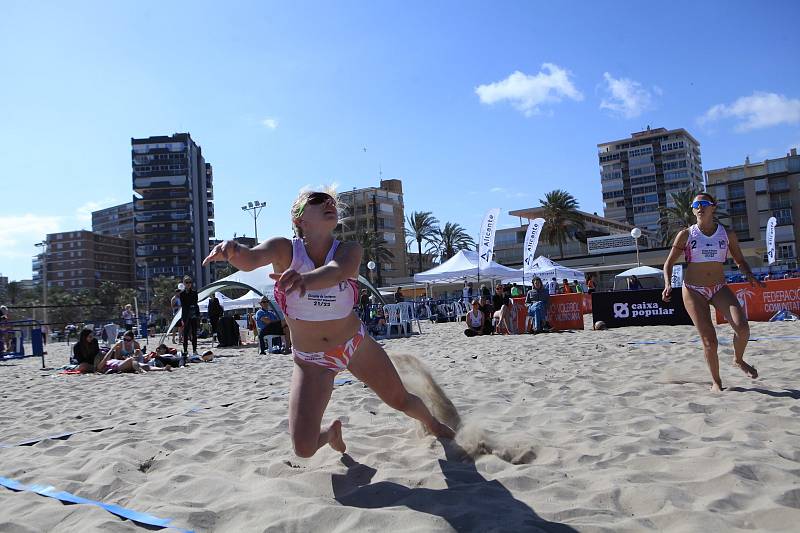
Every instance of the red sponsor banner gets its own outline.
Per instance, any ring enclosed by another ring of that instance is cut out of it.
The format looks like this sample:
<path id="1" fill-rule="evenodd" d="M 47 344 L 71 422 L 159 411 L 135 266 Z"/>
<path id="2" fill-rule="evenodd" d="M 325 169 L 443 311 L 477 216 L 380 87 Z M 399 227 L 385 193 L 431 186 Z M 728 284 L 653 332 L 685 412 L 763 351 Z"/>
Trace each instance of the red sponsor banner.
<path id="1" fill-rule="evenodd" d="M 582 310 L 583 314 L 592 314 L 592 295 L 587 293 L 583 295 Z"/>
<path id="2" fill-rule="evenodd" d="M 737 298 L 749 321 L 767 321 L 780 310 L 786 309 L 800 315 L 800 277 L 780 280 L 771 280 L 766 282 L 766 288 L 758 285 L 753 286 L 749 282 L 728 284 L 728 286 Z M 726 322 L 723 315 L 717 310 L 716 315 L 718 325 Z"/>
<path id="3" fill-rule="evenodd" d="M 553 330 L 559 330 L 584 329 L 584 323 L 583 319 L 585 300 L 585 296 L 591 296 L 579 293 L 551 295 L 549 301 L 547 319 Z M 517 315 L 517 323 L 518 331 L 525 331 L 525 325 L 527 314 L 527 306 L 525 306 L 525 298 L 512 298 L 515 304 L 518 304 L 521 308 Z"/>

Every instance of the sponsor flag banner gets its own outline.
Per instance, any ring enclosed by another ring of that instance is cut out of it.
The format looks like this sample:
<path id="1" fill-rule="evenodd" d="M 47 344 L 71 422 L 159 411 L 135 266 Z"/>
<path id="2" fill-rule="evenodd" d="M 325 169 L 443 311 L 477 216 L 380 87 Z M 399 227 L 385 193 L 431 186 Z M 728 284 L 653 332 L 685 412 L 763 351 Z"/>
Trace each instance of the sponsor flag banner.
<path id="1" fill-rule="evenodd" d="M 495 236 L 500 210 L 499 208 L 493 208 L 488 210 L 484 218 L 481 226 L 480 239 L 478 244 L 479 252 L 479 271 L 488 269 L 492 260 L 495 241 Z"/>
<path id="2" fill-rule="evenodd" d="M 775 217 L 771 217 L 767 222 L 766 231 L 766 240 L 767 246 L 768 264 L 772 265 L 776 260 L 775 241 L 775 232 L 776 222 L 777 222 Z"/>
<path id="3" fill-rule="evenodd" d="M 778 312 L 785 309 L 796 314 L 800 313 L 800 278 L 791 278 L 787 279 L 766 281 L 766 287 L 762 288 L 758 285 L 753 286 L 749 282 L 728 284 L 728 288 L 734 293 L 746 316 L 749 321 L 767 321 Z M 718 324 L 726 323 L 726 319 L 718 310 L 716 314 Z"/>
<path id="4" fill-rule="evenodd" d="M 545 220 L 542 218 L 537 218 L 530 221 L 525 235 L 524 244 L 523 267 L 525 273 L 529 273 L 532 267 L 535 257 L 535 253 Z"/>
<path id="5" fill-rule="evenodd" d="M 681 288 L 683 281 L 683 265 L 674 265 L 672 269 L 671 280 L 671 288 Z"/>

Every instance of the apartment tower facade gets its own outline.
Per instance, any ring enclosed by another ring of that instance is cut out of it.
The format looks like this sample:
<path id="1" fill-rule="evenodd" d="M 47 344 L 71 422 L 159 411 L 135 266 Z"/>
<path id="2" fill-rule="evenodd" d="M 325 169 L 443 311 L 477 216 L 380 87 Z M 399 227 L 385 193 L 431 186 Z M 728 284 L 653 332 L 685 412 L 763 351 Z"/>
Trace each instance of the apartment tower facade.
<path id="1" fill-rule="evenodd" d="M 206 285 L 211 281 L 209 266 L 202 267 L 202 261 L 209 252 L 209 242 L 214 238 L 213 169 L 203 158 L 201 147 L 194 142 L 189 133 L 177 133 L 170 136 L 156 136 L 131 140 L 132 148 L 132 176 L 134 195 L 133 204 L 136 274 L 139 285 L 143 287 L 146 279 L 160 276 L 181 277 L 188 275 L 194 279 L 197 289 Z"/>
<path id="2" fill-rule="evenodd" d="M 668 130 L 664 128 L 649 129 L 645 131 L 634 133 L 628 138 L 598 144 L 598 151 L 605 218 L 626 223 L 655 234 L 659 232 L 660 209 L 673 206 L 671 194 L 689 188 L 703 190 L 703 176 L 699 142 L 684 129 Z"/>

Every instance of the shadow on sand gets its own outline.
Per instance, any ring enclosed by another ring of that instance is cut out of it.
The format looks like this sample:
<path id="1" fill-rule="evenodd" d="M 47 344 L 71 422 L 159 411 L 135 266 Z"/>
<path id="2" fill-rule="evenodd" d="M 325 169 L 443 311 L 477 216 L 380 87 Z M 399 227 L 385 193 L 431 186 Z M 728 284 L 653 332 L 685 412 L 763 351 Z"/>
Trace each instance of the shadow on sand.
<path id="1" fill-rule="evenodd" d="M 737 392 L 754 392 L 773 397 L 783 398 L 784 397 L 791 398 L 796 400 L 800 399 L 800 390 L 790 389 L 784 389 L 781 391 L 776 391 L 760 388 L 731 387 L 725 390 Z"/>
<path id="2" fill-rule="evenodd" d="M 445 450 L 446 460 L 438 460 L 448 486 L 444 489 L 411 488 L 395 483 L 385 481 L 371 484 L 377 469 L 356 462 L 349 454 L 344 454 L 341 460 L 348 469 L 346 474 L 332 476 L 332 485 L 335 499 L 342 505 L 367 509 L 400 506 L 444 518 L 454 530 L 460 532 L 475 531 L 576 532 L 571 526 L 545 520 L 536 514 L 533 509 L 523 502 L 518 500 L 497 480 L 488 480 L 482 476 L 464 450 L 454 442 L 440 440 Z"/>

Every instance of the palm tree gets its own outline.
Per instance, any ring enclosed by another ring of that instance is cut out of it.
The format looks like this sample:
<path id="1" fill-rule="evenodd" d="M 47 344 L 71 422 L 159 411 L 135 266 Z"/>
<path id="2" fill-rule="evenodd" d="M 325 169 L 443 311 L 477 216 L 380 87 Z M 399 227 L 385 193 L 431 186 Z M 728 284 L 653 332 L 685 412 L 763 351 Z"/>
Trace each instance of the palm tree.
<path id="1" fill-rule="evenodd" d="M 464 228 L 457 223 L 446 222 L 444 227 L 437 232 L 438 250 L 442 262 L 454 256 L 460 250 L 468 250 L 476 248 L 475 240 L 468 234 Z"/>
<path id="2" fill-rule="evenodd" d="M 661 216 L 658 222 L 661 228 L 660 233 L 663 245 L 668 246 L 673 242 L 678 232 L 693 225 L 696 221 L 696 217 L 691 206 L 694 198 L 701 192 L 693 188 L 677 191 L 671 194 L 674 206 L 670 207 L 664 207 L 659 209 Z M 728 216 L 725 212 L 717 208 L 715 215 L 716 219 L 724 218 Z"/>
<path id="3" fill-rule="evenodd" d="M 367 231 L 362 233 L 357 234 L 357 239 L 363 249 L 362 265 L 365 269 L 370 260 L 378 264 L 387 262 L 394 258 L 393 252 L 387 248 L 387 242 L 374 231 Z M 377 282 L 381 286 L 381 277 L 379 268 Z"/>
<path id="4" fill-rule="evenodd" d="M 563 246 L 569 238 L 573 238 L 585 229 L 585 224 L 582 216 L 578 209 L 579 203 L 569 192 L 560 189 L 546 193 L 545 199 L 540 199 L 540 203 L 544 210 L 545 223 L 542 230 L 542 235 L 549 245 L 559 245 L 560 259 L 564 257 Z"/>
<path id="5" fill-rule="evenodd" d="M 425 242 L 436 247 L 439 230 L 438 226 L 439 222 L 430 212 L 419 212 L 415 211 L 406 217 L 406 226 L 404 230 L 405 235 L 409 240 L 406 245 L 410 248 L 412 243 L 416 240 L 418 250 L 419 272 L 422 272 L 422 243 Z"/>

